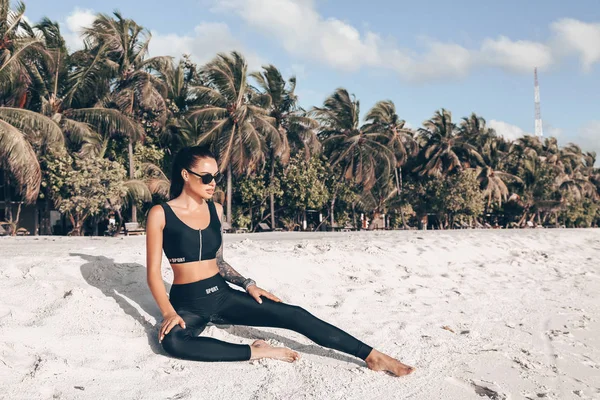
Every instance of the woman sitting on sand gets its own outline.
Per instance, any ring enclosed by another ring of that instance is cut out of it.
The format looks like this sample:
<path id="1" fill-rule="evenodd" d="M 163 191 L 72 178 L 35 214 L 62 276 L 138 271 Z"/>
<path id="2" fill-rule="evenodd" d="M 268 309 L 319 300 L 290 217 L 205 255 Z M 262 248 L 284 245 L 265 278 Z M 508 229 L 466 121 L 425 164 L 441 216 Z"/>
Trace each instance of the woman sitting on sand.
<path id="1" fill-rule="evenodd" d="M 152 207 L 147 218 L 147 279 L 149 287 L 164 317 L 159 333 L 159 340 L 167 353 L 177 358 L 201 361 L 238 361 L 263 358 L 271 358 L 291 362 L 299 359 L 299 354 L 287 348 L 271 346 L 263 340 L 257 340 L 251 345 L 230 343 L 199 335 L 209 323 L 272 327 L 290 329 L 302 334 L 318 344 L 347 353 L 364 360 L 371 370 L 385 371 L 397 376 L 409 374 L 414 369 L 376 350 L 336 327 L 316 317 L 301 307 L 284 303 L 274 295 L 256 285 L 255 281 L 245 278 L 233 269 L 223 258 L 223 241 L 221 225 L 223 207 L 211 200 L 220 175 L 215 157 L 206 147 L 185 147 L 175 156 L 170 191 L 171 201 Z M 162 250 L 170 261 L 174 274 L 173 284 L 167 297 L 161 274 Z M 242 287 L 245 292 L 231 288 L 226 282 Z"/>

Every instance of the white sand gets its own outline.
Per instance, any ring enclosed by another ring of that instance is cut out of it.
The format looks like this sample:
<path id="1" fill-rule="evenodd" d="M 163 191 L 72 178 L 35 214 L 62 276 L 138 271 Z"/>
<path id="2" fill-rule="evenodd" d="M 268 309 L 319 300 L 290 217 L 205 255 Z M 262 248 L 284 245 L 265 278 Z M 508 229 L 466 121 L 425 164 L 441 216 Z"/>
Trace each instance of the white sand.
<path id="1" fill-rule="evenodd" d="M 323 233 L 226 235 L 225 258 L 238 270 L 289 303 L 298 305 L 377 348 L 418 369 L 410 377 L 397 378 L 368 370 L 362 360 L 318 346 L 298 333 L 281 329 L 210 325 L 202 334 L 237 343 L 251 343 L 256 337 L 300 351 L 302 360 L 291 364 L 273 360 L 227 363 L 205 363 L 168 358 L 156 340 L 161 315 L 146 284 L 145 237 L 111 238 L 0 238 L 0 398 L 13 399 L 482 399 L 600 399 L 600 230 L 492 230 Z M 168 292 L 173 273 L 163 257 L 163 275 Z"/>

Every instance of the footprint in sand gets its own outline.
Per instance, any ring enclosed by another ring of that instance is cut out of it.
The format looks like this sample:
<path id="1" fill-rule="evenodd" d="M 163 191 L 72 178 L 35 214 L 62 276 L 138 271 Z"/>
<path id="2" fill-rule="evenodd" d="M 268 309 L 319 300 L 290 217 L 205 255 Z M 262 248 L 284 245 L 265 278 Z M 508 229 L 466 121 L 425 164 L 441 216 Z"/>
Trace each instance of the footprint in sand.
<path id="1" fill-rule="evenodd" d="M 382 275 L 382 270 L 378 269 L 372 269 L 370 270 L 373 275 L 377 277 L 383 276 Z"/>
<path id="2" fill-rule="evenodd" d="M 343 302 L 337 301 L 336 301 L 332 304 L 328 304 L 327 306 L 334 308 L 339 308 L 342 303 Z"/>
<path id="3" fill-rule="evenodd" d="M 486 397 L 493 400 L 510 400 L 510 395 L 504 393 L 500 386 L 493 382 L 488 382 L 488 381 L 472 379 L 467 382 L 457 378 L 451 377 L 446 377 L 446 381 L 450 383 L 463 388 L 470 391 L 474 391 L 478 395 L 482 397 Z"/>
<path id="4" fill-rule="evenodd" d="M 378 295 L 385 296 L 390 292 L 391 288 L 387 287 L 389 288 L 384 288 L 373 291 Z"/>

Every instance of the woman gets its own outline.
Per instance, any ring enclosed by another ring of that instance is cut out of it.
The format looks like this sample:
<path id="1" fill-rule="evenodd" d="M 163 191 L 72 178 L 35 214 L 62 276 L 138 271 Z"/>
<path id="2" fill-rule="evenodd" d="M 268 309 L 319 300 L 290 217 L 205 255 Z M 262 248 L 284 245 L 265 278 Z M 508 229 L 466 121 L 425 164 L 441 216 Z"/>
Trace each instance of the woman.
<path id="1" fill-rule="evenodd" d="M 342 330 L 316 317 L 300 307 L 283 303 L 279 298 L 258 286 L 256 282 L 239 274 L 223 258 L 223 242 L 221 224 L 223 207 L 211 199 L 220 176 L 215 158 L 206 147 L 195 146 L 182 149 L 175 157 L 170 190 L 171 201 L 153 207 L 149 213 L 146 226 L 147 238 L 147 279 L 149 287 L 164 317 L 159 333 L 159 341 L 167 353 L 177 358 L 201 361 L 236 361 L 269 358 L 292 362 L 299 358 L 299 354 L 291 349 L 271 346 L 263 340 L 256 340 L 252 345 L 228 343 L 212 338 L 198 336 L 209 322 L 242 325 L 284 328 L 299 332 L 320 345 L 348 353 L 364 360 L 370 369 L 400 376 L 411 373 L 413 369 L 365 344 Z M 167 298 L 161 274 L 161 260 L 163 249 L 174 271 L 173 285 Z M 245 292 L 231 288 L 227 281 L 242 288 Z"/>

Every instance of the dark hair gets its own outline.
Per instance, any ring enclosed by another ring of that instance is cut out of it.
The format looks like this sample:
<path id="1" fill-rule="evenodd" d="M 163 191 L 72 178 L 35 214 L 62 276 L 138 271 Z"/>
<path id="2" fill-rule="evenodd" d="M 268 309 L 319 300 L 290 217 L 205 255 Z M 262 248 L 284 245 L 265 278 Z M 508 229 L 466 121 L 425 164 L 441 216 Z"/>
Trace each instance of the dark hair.
<path id="1" fill-rule="evenodd" d="M 169 198 L 172 199 L 179 196 L 183 190 L 184 182 L 181 172 L 184 169 L 191 169 L 200 158 L 210 158 L 217 159 L 207 146 L 187 146 L 178 151 L 174 159 L 171 172 L 171 183 L 169 191 Z"/>

